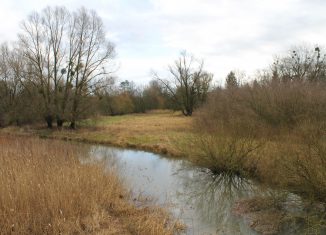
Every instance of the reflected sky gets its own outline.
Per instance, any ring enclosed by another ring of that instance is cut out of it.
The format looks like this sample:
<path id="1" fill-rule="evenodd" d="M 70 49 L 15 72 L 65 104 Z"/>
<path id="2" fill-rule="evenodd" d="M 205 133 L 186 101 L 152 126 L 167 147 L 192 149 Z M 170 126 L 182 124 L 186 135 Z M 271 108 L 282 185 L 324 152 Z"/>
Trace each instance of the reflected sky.
<path id="1" fill-rule="evenodd" d="M 188 228 L 187 234 L 246 234 L 257 234 L 246 225 L 243 220 L 232 215 L 231 210 L 234 202 L 240 198 L 256 195 L 260 191 L 251 181 L 235 176 L 222 175 L 215 176 L 210 174 L 204 170 L 192 167 L 183 161 L 164 158 L 158 155 L 141 151 L 127 150 L 97 146 L 93 146 L 90 150 L 90 155 L 93 159 L 105 161 L 108 166 L 116 168 L 118 172 L 124 179 L 134 195 L 150 196 L 154 198 L 156 203 L 160 205 L 168 206 L 173 214 L 185 222 Z"/>
<path id="2" fill-rule="evenodd" d="M 86 163 L 100 162 L 105 164 L 108 170 L 115 170 L 123 180 L 130 192 L 136 205 L 143 206 L 154 203 L 168 209 L 176 219 L 183 221 L 187 227 L 186 234 L 193 235 L 237 234 L 254 235 L 258 234 L 247 225 L 251 222 L 246 219 L 246 215 L 238 217 L 233 215 L 232 210 L 238 200 L 257 198 L 271 200 L 277 203 L 277 208 L 282 209 L 281 213 L 285 213 L 285 220 L 280 226 L 279 235 L 288 235 L 311 234 L 311 230 L 316 231 L 321 229 L 319 234 L 326 234 L 326 226 L 321 226 L 325 221 L 325 213 L 321 209 L 323 205 L 306 200 L 284 189 L 273 189 L 253 181 L 236 175 L 220 174 L 213 174 L 208 169 L 192 166 L 186 161 L 169 158 L 152 153 L 141 151 L 110 147 L 81 144 L 77 144 L 79 150 L 78 155 L 81 162 Z M 304 223 L 303 219 L 309 222 Z"/>

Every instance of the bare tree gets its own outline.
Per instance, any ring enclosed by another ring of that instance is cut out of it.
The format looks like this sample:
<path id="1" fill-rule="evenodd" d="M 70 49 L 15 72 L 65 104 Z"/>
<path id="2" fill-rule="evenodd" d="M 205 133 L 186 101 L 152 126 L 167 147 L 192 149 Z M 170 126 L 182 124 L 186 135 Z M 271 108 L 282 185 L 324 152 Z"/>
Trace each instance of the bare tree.
<path id="1" fill-rule="evenodd" d="M 0 108 L 2 113 L 5 113 L 10 116 L 6 118 L 8 122 L 16 121 L 17 124 L 19 124 L 19 116 L 17 104 L 19 96 L 22 91 L 23 87 L 21 81 L 24 75 L 24 62 L 18 49 L 10 49 L 7 43 L 0 45 L 0 84 L 1 82 L 0 89 Z"/>
<path id="2" fill-rule="evenodd" d="M 27 20 L 22 23 L 22 32 L 19 36 L 20 44 L 23 49 L 24 55 L 31 67 L 30 73 L 34 73 L 27 78 L 37 87 L 40 94 L 42 95 L 44 108 L 44 117 L 49 128 L 51 128 L 54 117 L 57 110 L 58 97 L 58 86 L 59 82 L 58 73 L 59 68 L 64 56 L 64 52 L 61 45 L 62 43 L 63 31 L 66 20 L 67 13 L 65 9 L 57 7 L 53 8 L 47 7 L 42 13 L 42 14 L 35 12 L 30 15 Z"/>
<path id="3" fill-rule="evenodd" d="M 272 76 L 274 80 L 287 81 L 326 81 L 326 55 L 318 45 L 312 49 L 310 49 L 304 46 L 297 46 L 293 47 L 289 54 L 285 56 L 276 58 L 271 68 Z"/>
<path id="4" fill-rule="evenodd" d="M 113 44 L 106 39 L 103 23 L 100 17 L 93 11 L 86 10 L 85 8 L 81 8 L 74 16 L 72 23 L 70 35 L 72 44 L 70 46 L 74 48 L 70 58 L 69 57 L 68 76 L 73 76 L 74 90 L 72 99 L 71 128 L 75 128 L 75 124 L 79 114 L 83 111 L 81 106 L 82 98 L 94 92 L 95 87 L 97 90 L 102 82 L 106 79 L 110 78 L 110 72 L 107 72 L 106 67 L 108 63 L 115 56 Z"/>
<path id="5" fill-rule="evenodd" d="M 48 76 L 51 81 L 52 79 L 53 91 L 53 104 L 54 112 L 58 127 L 61 127 L 63 123 L 65 110 L 64 107 L 60 106 L 60 98 L 64 103 L 68 103 L 68 99 L 63 99 L 62 95 L 63 75 L 64 75 L 61 71 L 63 65 L 66 58 L 66 51 L 68 46 L 65 42 L 66 37 L 65 32 L 70 17 L 70 13 L 66 9 L 62 7 L 56 7 L 54 8 L 48 7 L 43 10 L 42 18 L 42 22 L 45 29 L 45 33 L 47 40 L 48 49 L 47 50 L 47 64 Z"/>
<path id="6" fill-rule="evenodd" d="M 175 61 L 173 65 L 169 66 L 169 71 L 170 75 L 172 75 L 170 79 L 164 79 L 160 78 L 157 74 L 154 74 L 155 78 L 160 81 L 170 94 L 178 105 L 185 116 L 191 116 L 195 108 L 205 100 L 211 82 L 213 77 L 213 75 L 203 70 L 204 62 L 201 60 L 197 60 L 194 56 L 190 55 L 189 56 L 186 52 L 182 52 L 179 58 Z"/>
<path id="7" fill-rule="evenodd" d="M 42 97 L 43 103 L 44 117 L 50 129 L 55 118 L 57 122 L 57 126 L 61 127 L 64 121 L 68 119 L 71 121 L 71 127 L 75 129 L 75 123 L 83 109 L 81 105 L 85 97 L 92 93 L 95 88 L 98 89 L 103 80 L 108 79 L 107 64 L 114 56 L 114 46 L 106 38 L 103 23 L 100 17 L 94 11 L 90 11 L 83 8 L 71 13 L 62 7 L 47 7 L 41 13 L 33 12 L 22 25 L 22 32 L 19 36 L 20 45 L 23 49 L 24 55 L 28 62 L 32 75 L 27 78 L 38 90 Z"/>

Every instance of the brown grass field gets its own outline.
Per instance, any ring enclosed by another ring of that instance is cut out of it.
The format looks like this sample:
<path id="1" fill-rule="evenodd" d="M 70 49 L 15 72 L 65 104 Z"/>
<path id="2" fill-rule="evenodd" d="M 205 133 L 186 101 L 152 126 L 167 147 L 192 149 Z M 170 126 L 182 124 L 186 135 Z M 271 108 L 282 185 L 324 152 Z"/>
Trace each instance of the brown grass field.
<path id="1" fill-rule="evenodd" d="M 31 127 L 18 128 L 16 127 L 10 127 L 0 130 L 0 133 L 6 133 L 18 135 L 34 135 L 46 138 L 50 138 L 102 144 L 146 150 L 150 151 L 179 157 L 183 155 L 184 145 L 188 144 L 190 139 L 193 135 L 193 118 L 185 117 L 179 112 L 175 112 L 167 110 L 158 110 L 143 114 L 131 114 L 120 116 L 99 117 L 91 119 L 84 120 L 78 123 L 79 127 L 75 132 L 68 129 L 58 130 L 48 130 L 41 126 L 39 128 Z"/>
<path id="2" fill-rule="evenodd" d="M 174 234 L 177 230 L 177 224 L 164 209 L 153 206 L 137 207 L 131 203 L 130 197 L 123 182 L 118 178 L 113 170 L 104 170 L 102 163 L 81 164 L 79 158 L 87 151 L 82 146 L 55 140 L 44 140 L 36 138 L 32 138 L 1 136 L 0 141 L 0 163 L 1 167 L 0 176 L 0 234 L 138 234 Z"/>

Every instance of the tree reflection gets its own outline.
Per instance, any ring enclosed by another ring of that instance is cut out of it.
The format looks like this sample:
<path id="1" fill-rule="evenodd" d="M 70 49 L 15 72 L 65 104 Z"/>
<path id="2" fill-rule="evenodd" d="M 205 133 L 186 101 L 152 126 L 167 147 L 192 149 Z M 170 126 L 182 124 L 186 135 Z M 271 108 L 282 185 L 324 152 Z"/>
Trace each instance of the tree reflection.
<path id="1" fill-rule="evenodd" d="M 245 230 L 249 234 L 253 233 L 241 220 L 232 215 L 232 207 L 237 199 L 249 197 L 258 193 L 262 193 L 262 190 L 255 185 L 252 181 L 236 175 L 232 175 L 224 173 L 217 174 L 213 174 L 208 170 L 198 168 L 198 169 L 187 170 L 187 167 L 177 171 L 180 187 L 178 195 L 179 199 L 185 200 L 185 204 L 190 205 L 196 216 L 200 219 L 203 224 L 207 224 L 209 226 L 215 225 L 216 232 L 236 233 Z"/>

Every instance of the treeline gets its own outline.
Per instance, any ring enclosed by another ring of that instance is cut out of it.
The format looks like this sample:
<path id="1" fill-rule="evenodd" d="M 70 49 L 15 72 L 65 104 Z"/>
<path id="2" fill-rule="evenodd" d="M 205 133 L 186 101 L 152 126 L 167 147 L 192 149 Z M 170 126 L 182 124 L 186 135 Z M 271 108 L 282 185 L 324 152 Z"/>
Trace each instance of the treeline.
<path id="1" fill-rule="evenodd" d="M 167 108 L 181 111 L 188 116 L 192 115 L 194 109 L 204 102 L 213 75 L 203 71 L 203 62 L 197 60 L 192 56 L 183 53 L 169 71 L 173 78 L 172 82 L 157 77 L 145 87 L 136 87 L 134 83 L 129 81 L 117 82 L 113 75 L 114 67 L 115 46 L 107 39 L 102 20 L 95 12 L 82 8 L 75 11 L 69 11 L 63 7 L 48 7 L 40 12 L 33 12 L 22 22 L 17 41 L 0 45 L 0 127 L 15 124 L 19 125 L 45 121 L 48 128 L 52 128 L 55 122 L 60 129 L 66 122 L 74 129 L 78 120 L 97 114 L 104 115 L 118 115 L 137 112 L 145 112 L 146 110 Z"/>
<path id="2" fill-rule="evenodd" d="M 100 90 L 95 94 L 94 93 L 95 112 L 101 115 L 120 115 L 132 113 L 143 113 L 149 110 L 158 109 L 167 109 L 178 110 L 178 108 L 174 102 L 172 98 L 167 91 L 158 81 L 154 80 L 150 81 L 148 85 L 142 86 L 136 86 L 134 82 L 126 80 L 116 84 L 112 82 L 112 85 Z"/>
<path id="3" fill-rule="evenodd" d="M 207 167 L 216 172 L 227 172 L 256 177 L 262 181 L 275 184 L 281 186 L 290 187 L 294 190 L 324 201 L 326 197 L 326 64 L 325 52 L 319 47 L 311 48 L 297 47 L 287 55 L 276 58 L 273 64 L 267 69 L 259 73 L 253 81 L 240 81 L 234 72 L 230 72 L 226 79 L 226 86 L 215 88 L 210 94 L 208 100 L 198 113 L 197 124 L 200 131 L 206 133 L 197 145 L 205 155 L 194 159 L 197 163 Z"/>
<path id="4" fill-rule="evenodd" d="M 120 82 L 114 77 L 111 77 L 102 82 L 101 86 L 96 87 L 94 90 L 89 90 L 89 93 L 83 93 L 81 98 L 80 106 L 77 112 L 76 120 L 78 120 L 98 115 L 121 115 L 133 113 L 144 113 L 147 111 L 157 109 L 163 109 L 180 110 L 179 106 L 168 91 L 159 81 L 155 80 L 150 81 L 148 85 L 138 86 L 133 82 L 127 80 Z M 1 76 L 0 79 L 0 126 L 15 125 L 19 125 L 37 123 L 44 120 L 49 124 L 49 117 L 45 111 L 45 105 L 42 99 L 42 93 L 35 84 L 29 84 L 26 80 L 16 79 L 16 77 L 3 76 L 2 71 L 7 71 L 13 69 L 1 60 L 1 66 L 5 66 L 6 70 L 2 69 L 0 71 Z M 71 122 L 70 113 L 72 106 L 72 102 L 71 97 L 67 97 L 66 104 L 66 114 L 62 115 L 60 119 L 58 115 L 51 115 L 51 124 L 47 127 L 52 127 L 52 121 L 56 119 L 58 128 L 62 126 L 64 122 Z M 9 47 L 3 45 L 7 52 Z M 71 87 L 71 93 L 75 87 Z"/>

